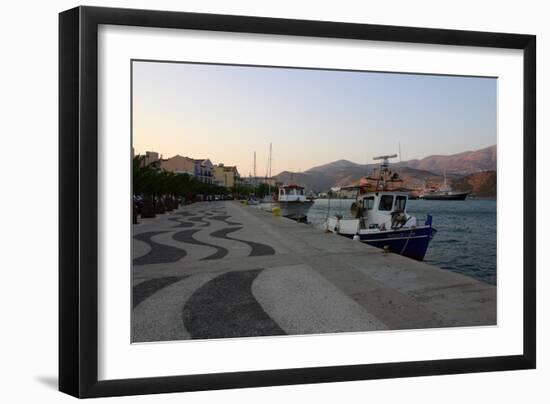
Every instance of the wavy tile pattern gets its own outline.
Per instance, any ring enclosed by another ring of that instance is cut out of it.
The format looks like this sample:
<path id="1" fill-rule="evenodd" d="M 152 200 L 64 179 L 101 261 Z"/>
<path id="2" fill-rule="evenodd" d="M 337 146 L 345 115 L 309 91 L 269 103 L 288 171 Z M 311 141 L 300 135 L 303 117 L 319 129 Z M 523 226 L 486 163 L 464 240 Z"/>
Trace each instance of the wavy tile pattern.
<path id="1" fill-rule="evenodd" d="M 175 226 L 170 227 L 173 228 L 189 228 L 194 226 L 194 223 L 192 223 L 179 219 L 175 218 L 171 218 L 168 220 L 173 221 L 179 223 Z"/>
<path id="2" fill-rule="evenodd" d="M 197 223 L 202 223 L 202 226 L 200 227 L 206 227 L 210 226 L 210 222 L 205 221 L 203 217 L 204 216 L 197 216 L 195 217 L 189 217 L 187 220 Z"/>
<path id="3" fill-rule="evenodd" d="M 254 242 L 233 237 L 229 237 L 227 234 L 243 229 L 241 226 L 236 228 L 228 228 L 219 230 L 211 233 L 210 235 L 213 237 L 229 240 L 241 242 L 247 244 L 251 247 L 251 252 L 248 256 L 254 256 L 275 255 L 275 250 L 271 246 L 257 242 Z"/>
<path id="4" fill-rule="evenodd" d="M 242 225 L 242 223 L 233 222 L 228 220 L 227 219 L 231 216 L 227 215 L 214 215 L 216 216 L 211 216 L 210 219 L 212 219 L 224 222 L 229 225 Z"/>
<path id="5" fill-rule="evenodd" d="M 156 278 L 145 281 L 138 284 L 133 287 L 132 294 L 132 305 L 135 309 L 140 303 L 148 298 L 158 291 L 176 282 L 185 278 L 185 277 L 168 277 Z"/>
<path id="6" fill-rule="evenodd" d="M 192 339 L 207 339 L 280 335 L 287 334 L 269 316 L 256 300 L 251 291 L 251 285 L 262 269 L 228 272 L 213 279 L 198 289 L 184 305 L 182 316 L 185 329 L 190 333 Z"/>
<path id="7" fill-rule="evenodd" d="M 200 258 L 203 260 L 220 259 L 224 257 L 228 254 L 228 250 L 220 246 L 203 242 L 192 237 L 197 232 L 201 230 L 197 229 L 190 229 L 192 230 L 187 230 L 176 233 L 171 237 L 177 241 L 184 242 L 184 243 L 197 245 L 209 247 L 216 249 L 216 252 L 206 257 Z"/>
<path id="8" fill-rule="evenodd" d="M 183 249 L 155 242 L 151 238 L 159 234 L 165 233 L 167 231 L 152 231 L 139 234 L 132 236 L 136 239 L 146 243 L 150 246 L 151 249 L 148 253 L 133 260 L 133 265 L 144 265 L 175 262 L 178 261 L 187 255 L 186 251 Z"/>

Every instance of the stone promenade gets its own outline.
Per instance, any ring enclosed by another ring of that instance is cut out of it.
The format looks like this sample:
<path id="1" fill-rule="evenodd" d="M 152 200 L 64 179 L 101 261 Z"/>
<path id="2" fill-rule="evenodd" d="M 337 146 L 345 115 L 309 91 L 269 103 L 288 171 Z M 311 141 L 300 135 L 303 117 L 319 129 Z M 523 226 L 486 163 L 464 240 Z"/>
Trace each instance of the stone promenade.
<path id="1" fill-rule="evenodd" d="M 496 325 L 496 288 L 476 280 L 402 257 L 332 234 L 327 234 L 306 224 L 300 224 L 233 201 L 195 203 L 152 219 L 140 219 L 140 224 L 133 226 L 132 307 L 132 341 L 136 342 L 344 332 L 486 325 Z"/>

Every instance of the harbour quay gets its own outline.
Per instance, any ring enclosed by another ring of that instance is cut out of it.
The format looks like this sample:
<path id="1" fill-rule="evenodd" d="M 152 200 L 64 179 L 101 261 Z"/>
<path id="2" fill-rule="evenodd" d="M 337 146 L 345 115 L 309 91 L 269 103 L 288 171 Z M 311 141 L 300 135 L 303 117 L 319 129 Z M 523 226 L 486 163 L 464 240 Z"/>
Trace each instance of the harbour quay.
<path id="1" fill-rule="evenodd" d="M 137 342 L 350 332 L 496 325 L 496 287 L 475 279 L 392 253 L 301 223 L 235 201 L 196 202 L 150 219 L 141 219 L 139 224 L 132 225 L 132 341 Z"/>

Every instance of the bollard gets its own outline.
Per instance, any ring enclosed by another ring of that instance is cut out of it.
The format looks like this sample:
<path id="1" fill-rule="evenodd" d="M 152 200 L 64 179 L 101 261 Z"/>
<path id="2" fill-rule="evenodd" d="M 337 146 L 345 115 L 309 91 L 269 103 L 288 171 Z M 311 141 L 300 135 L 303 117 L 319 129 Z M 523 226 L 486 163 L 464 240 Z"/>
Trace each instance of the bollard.
<path id="1" fill-rule="evenodd" d="M 273 209 L 272 207 L 272 212 L 273 216 L 275 216 L 279 217 L 280 215 L 280 208 L 278 207 L 274 207 Z"/>

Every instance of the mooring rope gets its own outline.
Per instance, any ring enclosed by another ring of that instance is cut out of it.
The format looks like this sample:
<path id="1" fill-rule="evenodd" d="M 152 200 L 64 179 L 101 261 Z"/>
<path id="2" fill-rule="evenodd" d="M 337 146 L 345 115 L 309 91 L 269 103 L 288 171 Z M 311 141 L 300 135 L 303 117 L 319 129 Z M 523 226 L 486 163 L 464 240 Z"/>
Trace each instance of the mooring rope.
<path id="1" fill-rule="evenodd" d="M 403 255 L 404 252 L 408 244 L 408 243 L 412 236 L 413 229 L 409 230 L 409 236 L 406 241 L 400 253 L 400 255 Z"/>

